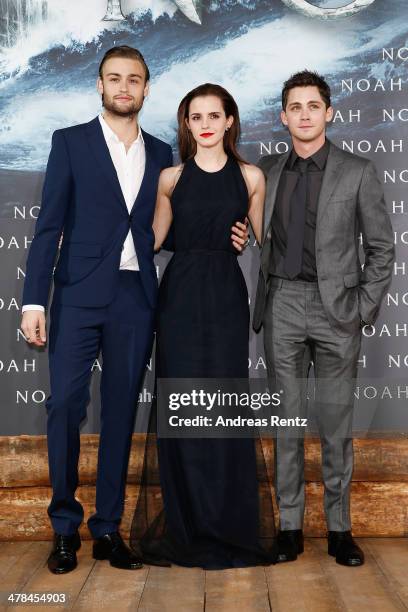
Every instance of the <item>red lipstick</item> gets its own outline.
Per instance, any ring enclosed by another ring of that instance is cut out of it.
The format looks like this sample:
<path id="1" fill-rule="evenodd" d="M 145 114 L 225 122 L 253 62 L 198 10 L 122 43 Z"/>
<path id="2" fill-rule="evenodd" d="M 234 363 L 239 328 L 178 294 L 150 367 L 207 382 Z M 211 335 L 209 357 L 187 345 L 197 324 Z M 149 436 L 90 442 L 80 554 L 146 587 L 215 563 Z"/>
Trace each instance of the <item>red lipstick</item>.
<path id="1" fill-rule="evenodd" d="M 200 136 L 201 137 L 207 138 L 213 135 L 215 133 L 208 132 L 204 132 L 206 133 L 201 133 Z"/>

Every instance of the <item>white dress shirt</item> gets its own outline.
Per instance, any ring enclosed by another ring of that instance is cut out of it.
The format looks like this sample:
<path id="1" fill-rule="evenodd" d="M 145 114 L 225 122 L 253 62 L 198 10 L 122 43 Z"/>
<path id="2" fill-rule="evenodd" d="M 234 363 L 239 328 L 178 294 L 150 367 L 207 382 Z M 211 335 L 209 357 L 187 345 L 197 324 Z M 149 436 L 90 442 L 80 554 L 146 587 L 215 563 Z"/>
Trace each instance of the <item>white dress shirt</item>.
<path id="1" fill-rule="evenodd" d="M 146 157 L 145 150 L 145 144 L 140 126 L 136 140 L 132 144 L 127 152 L 124 143 L 120 141 L 118 137 L 110 127 L 100 113 L 99 119 L 105 140 L 109 150 L 111 158 L 115 168 L 127 208 L 130 213 L 141 186 L 144 174 Z M 138 271 L 139 267 L 131 230 L 129 230 L 122 248 L 120 264 L 120 270 L 127 270 Z M 29 310 L 39 310 L 44 312 L 44 307 L 40 305 L 31 304 L 22 306 L 22 312 Z"/>

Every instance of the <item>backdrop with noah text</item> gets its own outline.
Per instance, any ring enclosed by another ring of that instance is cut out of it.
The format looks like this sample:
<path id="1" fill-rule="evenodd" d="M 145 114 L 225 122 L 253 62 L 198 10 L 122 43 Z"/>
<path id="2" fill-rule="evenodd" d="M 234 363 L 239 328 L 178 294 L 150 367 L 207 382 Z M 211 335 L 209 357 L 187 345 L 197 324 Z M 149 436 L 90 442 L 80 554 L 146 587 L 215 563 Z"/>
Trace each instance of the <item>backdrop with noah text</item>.
<path id="1" fill-rule="evenodd" d="M 143 129 L 172 144 L 176 154 L 176 109 L 185 93 L 202 82 L 218 82 L 229 90 L 239 104 L 242 126 L 241 155 L 255 163 L 261 155 L 288 151 L 289 138 L 279 119 L 281 85 L 293 72 L 306 68 L 316 70 L 326 77 L 332 88 L 335 116 L 327 134 L 339 147 L 374 160 L 383 186 L 394 230 L 396 253 L 392 284 L 385 298 L 378 322 L 371 328 L 365 328 L 355 395 L 362 410 L 368 410 L 370 425 L 375 430 L 408 431 L 408 289 L 407 285 L 408 217 L 408 3 L 404 0 L 281 0 L 80 0 L 0 0 L 0 431 L 0 435 L 44 434 L 46 420 L 45 401 L 49 391 L 47 351 L 28 346 L 19 328 L 26 260 L 41 202 L 41 188 L 53 130 L 91 120 L 102 109 L 95 85 L 99 63 L 105 51 L 114 45 L 127 44 L 142 50 L 151 72 L 151 92 L 139 117 Z M 103 361 L 98 358 L 93 367 L 91 402 L 83 432 L 97 433 L 99 425 L 98 387 Z M 239 260 L 253 301 L 258 273 L 258 247 L 253 242 Z M 261 335 L 251 334 L 249 376 L 266 377 Z M 143 421 L 150 405 L 155 360 L 148 364 L 145 383 L 140 398 L 138 423 Z M 159 280 L 169 256 L 162 253 L 156 259 Z"/>

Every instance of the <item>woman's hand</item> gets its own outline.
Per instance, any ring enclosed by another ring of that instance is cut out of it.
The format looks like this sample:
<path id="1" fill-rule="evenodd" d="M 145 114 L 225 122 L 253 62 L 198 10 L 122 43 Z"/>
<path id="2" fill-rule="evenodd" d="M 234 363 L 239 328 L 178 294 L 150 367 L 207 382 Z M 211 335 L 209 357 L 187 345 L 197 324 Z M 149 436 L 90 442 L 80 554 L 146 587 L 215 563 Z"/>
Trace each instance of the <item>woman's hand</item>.
<path id="1" fill-rule="evenodd" d="M 232 243 L 235 249 L 240 252 L 244 251 L 249 242 L 248 221 L 246 217 L 244 223 L 236 222 L 234 226 L 232 226 L 231 230 L 232 232 L 231 237 Z"/>

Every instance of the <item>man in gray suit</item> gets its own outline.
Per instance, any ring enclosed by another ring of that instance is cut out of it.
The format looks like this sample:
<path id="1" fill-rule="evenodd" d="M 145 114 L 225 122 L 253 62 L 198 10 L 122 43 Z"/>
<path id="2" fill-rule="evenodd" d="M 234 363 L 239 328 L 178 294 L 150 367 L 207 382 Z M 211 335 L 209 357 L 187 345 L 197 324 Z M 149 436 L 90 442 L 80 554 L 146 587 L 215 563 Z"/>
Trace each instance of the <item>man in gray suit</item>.
<path id="1" fill-rule="evenodd" d="M 304 71 L 292 76 L 283 86 L 281 120 L 289 129 L 293 146 L 289 154 L 264 156 L 259 163 L 265 174 L 267 182 L 260 269 L 253 323 L 256 332 L 264 325 L 264 340 L 269 380 L 281 393 L 281 417 L 301 417 L 305 415 L 305 364 L 310 353 L 313 358 L 317 393 L 317 419 L 322 449 L 322 472 L 324 484 L 324 505 L 328 531 L 328 552 L 338 563 L 349 566 L 363 565 L 365 555 L 352 538 L 349 509 L 351 476 L 353 468 L 352 423 L 354 379 L 356 378 L 362 326 L 374 324 L 391 278 L 394 257 L 393 234 L 382 191 L 374 166 L 369 160 L 344 152 L 326 138 L 326 125 L 333 117 L 328 84 L 316 73 Z M 304 444 L 302 434 L 278 433 L 275 440 L 275 486 L 280 515 L 280 530 L 278 535 L 279 561 L 295 560 L 303 550 L 304 482 Z M 358 252 L 361 231 L 365 260 L 362 272 Z"/>

